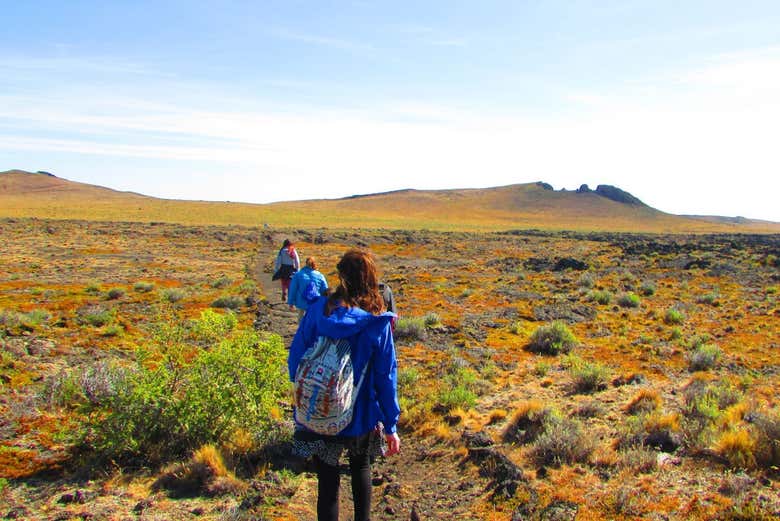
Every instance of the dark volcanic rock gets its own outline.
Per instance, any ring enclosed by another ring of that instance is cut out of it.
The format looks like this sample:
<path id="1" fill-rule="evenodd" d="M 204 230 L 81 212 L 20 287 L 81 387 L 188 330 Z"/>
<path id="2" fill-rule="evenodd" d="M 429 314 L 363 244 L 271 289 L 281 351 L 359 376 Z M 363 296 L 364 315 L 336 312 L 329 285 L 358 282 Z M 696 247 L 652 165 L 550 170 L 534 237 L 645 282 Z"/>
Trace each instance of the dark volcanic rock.
<path id="1" fill-rule="evenodd" d="M 581 304 L 557 303 L 535 307 L 534 309 L 534 318 L 539 321 L 544 321 L 563 320 L 569 323 L 575 323 L 587 321 L 594 319 L 597 314 L 596 310 L 588 306 Z"/>
<path id="2" fill-rule="evenodd" d="M 621 203 L 639 205 L 645 206 L 643 202 L 629 193 L 610 185 L 598 185 L 595 191 L 595 193 L 614 201 Z"/>
<path id="3" fill-rule="evenodd" d="M 582 261 L 572 258 L 562 258 L 558 260 L 553 268 L 553 271 L 563 271 L 569 269 L 580 271 L 588 270 L 589 266 L 586 262 Z"/>

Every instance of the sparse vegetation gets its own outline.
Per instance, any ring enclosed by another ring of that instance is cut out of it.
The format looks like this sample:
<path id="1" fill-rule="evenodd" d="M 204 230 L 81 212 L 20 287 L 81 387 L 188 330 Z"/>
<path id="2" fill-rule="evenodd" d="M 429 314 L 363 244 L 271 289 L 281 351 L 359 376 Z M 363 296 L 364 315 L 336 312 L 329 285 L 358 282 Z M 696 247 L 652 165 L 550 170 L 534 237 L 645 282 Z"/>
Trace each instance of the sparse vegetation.
<path id="1" fill-rule="evenodd" d="M 389 478 L 376 488 L 378 500 L 390 498 L 396 517 L 409 517 L 402 505 L 416 503 L 425 519 L 443 516 L 426 483 L 403 488 L 403 501 L 392 495 L 395 485 L 433 471 L 450 484 L 450 516 L 507 519 L 523 506 L 532 518 L 561 498 L 576 498 L 581 514 L 592 519 L 642 517 L 650 514 L 671 519 L 728 519 L 780 509 L 780 499 L 762 493 L 778 464 L 777 376 L 772 321 L 777 307 L 775 269 L 761 264 L 776 239 L 733 236 L 668 237 L 519 231 L 505 234 L 296 229 L 294 235 L 303 254 L 315 251 L 330 283 L 335 259 L 355 243 L 372 250 L 392 286 L 403 318 L 417 320 L 416 339 L 397 337 L 400 427 L 408 448 L 398 459 L 377 462 L 377 475 Z M 21 518 L 63 516 L 83 508 L 98 517 L 132 517 L 134 506 L 151 500 L 142 517 L 291 518 L 304 511 L 301 491 L 310 491 L 312 476 L 285 464 L 291 430 L 277 422 L 288 420 L 284 352 L 279 361 L 280 393 L 264 415 L 268 426 L 239 419 L 223 432 L 203 427 L 222 399 L 213 393 L 236 393 L 238 364 L 227 361 L 206 365 L 203 358 L 225 342 L 271 328 L 288 343 L 295 321 L 269 282 L 268 264 L 279 242 L 273 238 L 287 232 L 253 229 L 159 224 L 0 221 L 0 231 L 8 238 L 0 284 L 0 475 L 10 477 L 3 491 L 4 513 L 22 505 Z M 78 486 L 86 495 L 85 507 L 44 500 L 48 471 L 56 466 L 68 473 L 81 467 L 95 476 Z M 559 323 L 582 340 L 554 352 L 559 357 L 535 356 L 528 345 L 537 330 Z M 552 271 L 551 257 L 587 260 L 587 272 Z M 690 362 L 704 346 L 718 345 L 723 352 L 709 369 Z M 513 477 L 513 466 L 488 468 L 503 461 L 516 467 L 529 480 L 503 485 L 493 481 L 497 469 Z M 619 307 L 614 295 L 634 291 L 642 297 L 640 311 Z M 69 257 L 51 248 L 47 225 L 69 240 Z M 235 296 L 242 304 L 235 310 L 210 308 L 219 296 Z M 711 260 L 710 268 L 682 270 L 682 258 Z M 686 313 L 679 325 L 665 323 L 668 308 Z M 127 284 L 123 298 L 107 300 L 109 289 Z M 492 455 L 483 465 L 470 456 L 474 450 Z M 726 490 L 727 473 L 746 477 Z M 489 511 L 472 494 L 490 494 Z M 251 400 L 244 400 L 238 413 L 244 419 Z M 224 278 L 231 281 L 220 289 L 211 284 Z M 525 406 L 527 397 L 537 397 L 538 406 Z M 157 421 L 138 419 L 141 409 Z M 163 387 L 177 376 L 180 387 Z M 718 293 L 712 306 L 703 297 Z M 166 410 L 177 410 L 178 424 Z M 593 296 L 608 295 L 601 305 Z"/>

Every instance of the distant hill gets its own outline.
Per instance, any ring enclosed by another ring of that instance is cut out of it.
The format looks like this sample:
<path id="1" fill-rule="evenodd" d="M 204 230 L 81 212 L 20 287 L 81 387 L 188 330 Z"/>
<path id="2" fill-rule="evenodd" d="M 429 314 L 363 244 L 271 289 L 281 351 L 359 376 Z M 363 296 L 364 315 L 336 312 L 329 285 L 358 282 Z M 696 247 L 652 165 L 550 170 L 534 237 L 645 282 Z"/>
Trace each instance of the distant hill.
<path id="1" fill-rule="evenodd" d="M 29 217 L 110 221 L 174 222 L 188 224 L 211 224 L 268 225 L 277 227 L 418 229 L 447 230 L 492 230 L 525 229 L 675 233 L 780 233 L 780 223 L 713 216 L 680 216 L 663 213 L 644 204 L 640 199 L 616 187 L 601 185 L 593 191 L 584 185 L 575 191 L 556 191 L 548 184 L 541 182 L 480 189 L 428 190 L 409 189 L 375 194 L 356 195 L 340 199 L 327 199 L 258 204 L 161 199 L 63 179 L 46 172 L 32 173 L 19 170 L 0 172 L 0 217 Z"/>

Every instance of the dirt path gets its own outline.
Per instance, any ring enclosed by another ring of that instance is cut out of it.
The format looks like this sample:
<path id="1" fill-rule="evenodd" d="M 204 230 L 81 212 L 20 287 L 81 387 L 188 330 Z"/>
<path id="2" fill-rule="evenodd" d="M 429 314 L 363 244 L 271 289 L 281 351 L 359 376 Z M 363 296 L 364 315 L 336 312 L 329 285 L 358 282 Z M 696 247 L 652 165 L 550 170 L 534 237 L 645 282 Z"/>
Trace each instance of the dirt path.
<path id="1" fill-rule="evenodd" d="M 463 456 L 455 452 L 451 446 L 436 446 L 413 439 L 401 432 L 402 446 L 401 454 L 375 462 L 372 468 L 373 483 L 372 498 L 372 519 L 382 521 L 415 519 L 426 520 L 450 519 L 467 520 L 476 518 L 469 510 L 475 499 L 485 493 L 486 481 L 479 477 L 472 466 L 462 464 Z M 268 264 L 275 254 L 274 242 L 269 241 L 267 247 L 260 251 L 256 271 L 256 277 L 260 291 L 266 299 L 259 304 L 256 327 L 280 334 L 288 347 L 297 328 L 297 314 L 281 301 L 281 292 L 277 282 L 271 280 Z M 303 475 L 297 490 L 287 505 L 288 513 L 303 521 L 316 521 L 316 476 L 308 473 Z M 340 519 L 350 521 L 352 516 L 351 488 L 348 469 L 344 464 L 342 471 L 340 506 Z"/>

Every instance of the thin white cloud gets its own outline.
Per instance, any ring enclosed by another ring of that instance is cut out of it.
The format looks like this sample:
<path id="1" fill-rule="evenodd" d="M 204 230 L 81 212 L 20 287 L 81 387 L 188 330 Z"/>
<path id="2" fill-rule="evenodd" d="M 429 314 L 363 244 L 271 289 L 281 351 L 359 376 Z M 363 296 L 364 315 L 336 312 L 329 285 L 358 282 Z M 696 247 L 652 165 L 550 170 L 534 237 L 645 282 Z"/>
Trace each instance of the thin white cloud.
<path id="1" fill-rule="evenodd" d="M 375 49 L 372 45 L 336 37 L 315 34 L 279 28 L 271 30 L 271 34 L 282 39 L 301 42 L 318 46 L 322 46 L 355 52 L 371 52 Z"/>

